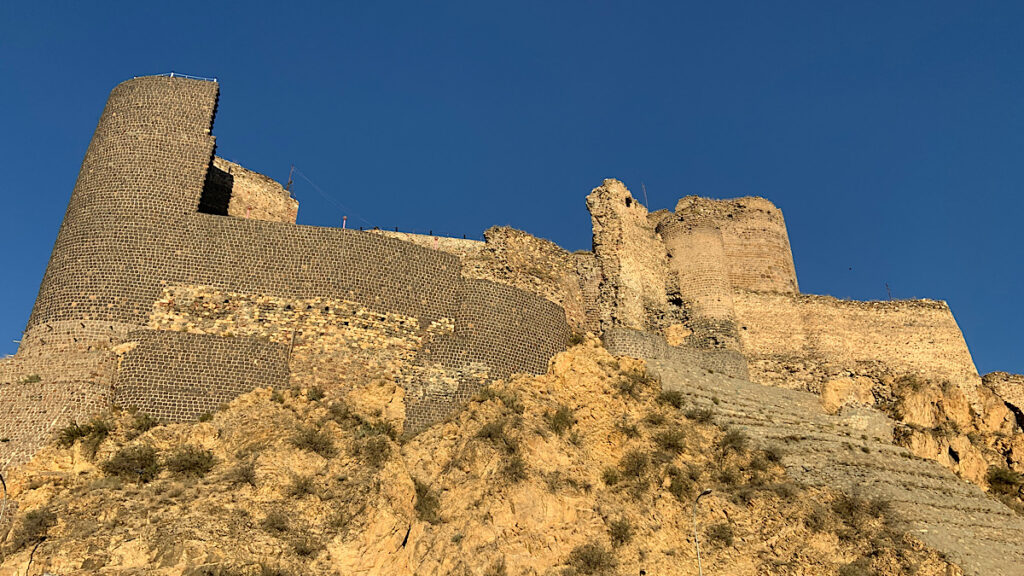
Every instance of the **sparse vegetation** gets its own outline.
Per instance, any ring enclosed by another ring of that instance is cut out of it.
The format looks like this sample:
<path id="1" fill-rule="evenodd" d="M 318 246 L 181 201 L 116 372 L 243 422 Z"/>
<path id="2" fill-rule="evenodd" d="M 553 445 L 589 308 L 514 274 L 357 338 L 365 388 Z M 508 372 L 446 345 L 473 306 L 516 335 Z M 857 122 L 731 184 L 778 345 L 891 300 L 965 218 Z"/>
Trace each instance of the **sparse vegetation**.
<path id="1" fill-rule="evenodd" d="M 1024 488 L 1024 476 L 1008 468 L 1004 467 L 993 466 L 988 469 L 987 478 L 991 491 L 996 494 L 1015 496 L 1019 495 Z"/>
<path id="2" fill-rule="evenodd" d="M 608 486 L 614 486 L 620 481 L 620 475 L 619 470 L 613 467 L 608 467 L 610 468 L 605 468 L 602 472 L 602 481 Z"/>
<path id="3" fill-rule="evenodd" d="M 377 435 L 361 439 L 355 443 L 355 454 L 362 459 L 362 461 L 375 468 L 379 468 L 386 463 L 391 453 L 391 447 L 387 438 L 382 435 Z"/>
<path id="4" fill-rule="evenodd" d="M 577 332 L 573 332 L 570 337 L 568 341 L 568 346 L 576 346 L 582 344 L 585 340 L 584 334 Z"/>
<path id="5" fill-rule="evenodd" d="M 114 454 L 112 458 L 101 465 L 102 472 L 110 476 L 116 476 L 123 479 L 140 483 L 146 483 L 156 478 L 161 468 L 157 453 L 153 447 L 146 445 L 134 445 L 123 448 Z"/>
<path id="6" fill-rule="evenodd" d="M 506 458 L 502 469 L 504 477 L 511 483 L 517 483 L 527 478 L 527 464 L 524 458 L 520 454 L 516 453 Z"/>
<path id="7" fill-rule="evenodd" d="M 552 413 L 545 414 L 549 429 L 560 436 L 575 424 L 575 420 L 571 409 L 564 405 L 561 405 Z"/>
<path id="8" fill-rule="evenodd" d="M 653 436 L 654 441 L 661 449 L 674 454 L 680 453 L 684 450 L 686 442 L 686 435 L 684 431 L 679 428 L 672 428 L 660 431 Z"/>
<path id="9" fill-rule="evenodd" d="M 718 443 L 720 449 L 724 452 L 733 452 L 740 453 L 746 450 L 748 443 L 748 437 L 741 431 L 734 428 L 730 428 L 722 436 Z"/>
<path id="10" fill-rule="evenodd" d="M 626 544 L 632 539 L 634 530 L 631 522 L 625 516 L 611 521 L 608 527 L 609 536 L 613 546 L 620 546 Z"/>
<path id="11" fill-rule="evenodd" d="M 416 496 L 415 509 L 418 518 L 423 521 L 433 524 L 437 524 L 441 521 L 440 512 L 440 501 L 437 495 L 432 491 L 428 485 L 414 478 Z"/>
<path id="12" fill-rule="evenodd" d="M 589 543 L 574 548 L 570 553 L 567 562 L 578 574 L 586 575 L 601 574 L 611 569 L 614 565 L 614 558 L 610 551 L 599 544 L 595 543 Z"/>
<path id="13" fill-rule="evenodd" d="M 209 411 L 201 414 L 197 417 L 197 422 L 208 422 L 212 421 L 213 417 L 213 412 Z"/>
<path id="14" fill-rule="evenodd" d="M 658 402 L 671 406 L 674 408 L 679 409 L 683 406 L 684 400 L 683 394 L 677 390 L 664 390 L 658 397 Z"/>
<path id="15" fill-rule="evenodd" d="M 287 514 L 280 510 L 276 509 L 267 512 L 260 525 L 266 531 L 270 533 L 279 534 L 287 533 L 290 529 L 290 522 Z"/>
<path id="16" fill-rule="evenodd" d="M 58 445 L 64 448 L 69 448 L 80 440 L 86 454 L 91 457 L 95 455 L 100 445 L 109 435 L 113 427 L 108 421 L 101 417 L 95 417 L 89 423 L 83 426 L 73 422 L 59 431 L 57 439 Z"/>
<path id="17" fill-rule="evenodd" d="M 20 384 L 29 384 L 38 383 L 42 380 L 40 374 L 31 374 L 26 376 L 19 381 Z"/>
<path id="18" fill-rule="evenodd" d="M 734 543 L 734 530 L 730 524 L 724 522 L 710 525 L 706 530 L 706 535 L 710 542 L 723 546 L 732 546 Z"/>
<path id="19" fill-rule="evenodd" d="M 294 475 L 287 490 L 288 496 L 295 498 L 302 498 L 309 496 L 316 495 L 317 492 L 315 478 L 311 475 Z"/>
<path id="20" fill-rule="evenodd" d="M 250 459 L 238 463 L 228 471 L 225 478 L 230 484 L 237 485 L 247 484 L 255 488 L 256 486 L 256 465 L 255 460 Z"/>
<path id="21" fill-rule="evenodd" d="M 714 412 L 709 408 L 699 408 L 695 407 L 687 410 L 685 413 L 686 418 L 701 424 L 709 424 L 713 422 L 714 416 Z"/>
<path id="22" fill-rule="evenodd" d="M 619 463 L 619 467 L 623 476 L 631 480 L 643 480 L 650 463 L 650 458 L 647 453 L 637 449 L 633 449 L 624 454 Z"/>
<path id="23" fill-rule="evenodd" d="M 315 402 L 322 400 L 325 396 L 325 393 L 322 388 L 317 386 L 313 386 L 308 389 L 306 395 L 308 401 Z"/>
<path id="24" fill-rule="evenodd" d="M 178 448 L 171 454 L 165 458 L 164 465 L 167 470 L 180 475 L 197 478 L 205 476 L 213 467 L 215 463 L 213 452 L 191 445 L 186 445 Z"/>
<path id="25" fill-rule="evenodd" d="M 311 426 L 301 426 L 292 439 L 292 443 L 295 447 L 315 453 L 325 458 L 330 458 L 336 455 L 337 451 L 333 440 L 328 433 L 318 428 Z"/>

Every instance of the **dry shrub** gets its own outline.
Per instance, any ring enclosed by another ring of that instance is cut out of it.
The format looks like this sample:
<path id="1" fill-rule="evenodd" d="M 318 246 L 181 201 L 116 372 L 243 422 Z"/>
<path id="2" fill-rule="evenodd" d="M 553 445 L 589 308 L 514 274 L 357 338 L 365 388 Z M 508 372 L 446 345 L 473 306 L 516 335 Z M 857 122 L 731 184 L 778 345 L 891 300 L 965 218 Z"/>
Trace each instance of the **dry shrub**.
<path id="1" fill-rule="evenodd" d="M 579 574 L 587 575 L 604 573 L 610 570 L 614 565 L 614 558 L 610 551 L 606 550 L 602 545 L 595 543 L 588 543 L 574 548 L 568 556 L 567 563 Z"/>
<path id="2" fill-rule="evenodd" d="M 165 459 L 164 465 L 169 471 L 185 476 L 197 478 L 205 476 L 215 465 L 215 458 L 211 451 L 191 445 L 186 445 L 180 447 Z"/>
<path id="3" fill-rule="evenodd" d="M 338 452 L 331 437 L 328 433 L 318 428 L 311 426 L 304 426 L 299 428 L 296 434 L 292 439 L 292 444 L 298 448 L 315 453 L 325 458 L 333 457 Z"/>
<path id="4" fill-rule="evenodd" d="M 414 478 L 414 482 L 416 497 L 415 510 L 418 518 L 431 524 L 437 524 L 441 521 L 440 512 L 440 501 L 437 495 L 432 491 L 428 485 Z"/>
<path id="5" fill-rule="evenodd" d="M 161 469 L 156 449 L 147 445 L 135 445 L 120 449 L 112 458 L 101 465 L 101 470 L 109 476 L 115 476 L 127 480 L 145 483 L 155 479 Z"/>

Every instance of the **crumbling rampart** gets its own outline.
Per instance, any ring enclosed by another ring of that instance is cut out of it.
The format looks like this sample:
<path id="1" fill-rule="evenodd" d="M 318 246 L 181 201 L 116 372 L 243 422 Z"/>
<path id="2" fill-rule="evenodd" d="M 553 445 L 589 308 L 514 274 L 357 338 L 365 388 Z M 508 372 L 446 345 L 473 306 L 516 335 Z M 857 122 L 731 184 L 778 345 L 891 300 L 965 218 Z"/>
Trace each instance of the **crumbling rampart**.
<path id="1" fill-rule="evenodd" d="M 112 92 L 88 150 L 15 362 L 4 371 L 38 372 L 26 358 L 44 358 L 59 350 L 83 353 L 136 343 L 120 360 L 121 374 L 104 384 L 125 407 L 139 407 L 165 418 L 189 418 L 210 410 L 243 388 L 281 381 L 280 343 L 268 344 L 212 334 L 200 336 L 144 335 L 158 314 L 157 303 L 167 290 L 201 287 L 246 298 L 319 299 L 358 303 L 369 314 L 402 316 L 428 337 L 418 342 L 413 361 L 427 377 L 419 379 L 406 401 L 407 421 L 414 430 L 445 416 L 486 382 L 519 371 L 543 371 L 550 356 L 565 345 L 570 333 L 562 309 L 546 300 L 506 286 L 463 278 L 458 257 L 410 243 L 360 231 L 294 225 L 294 201 L 265 178 L 214 157 L 215 141 L 211 131 L 218 98 L 218 84 L 181 78 L 143 77 L 122 83 Z M 71 398 L 24 396 L 26 402 L 4 402 L 1 416 L 38 409 L 50 415 L 88 412 L 65 406 L 77 401 Z M 377 339 L 388 338 L 386 322 L 369 328 Z M 429 334 L 430 326 L 452 325 L 449 334 Z M 6 391 L 24 376 L 14 373 L 3 384 Z M 252 374 L 228 386 L 231 372 L 248 373 Z M 54 331 L 67 346 L 54 347 Z M 269 370 L 253 369 L 256 360 L 266 363 Z M 90 382 L 84 374 L 73 379 L 76 383 Z"/>

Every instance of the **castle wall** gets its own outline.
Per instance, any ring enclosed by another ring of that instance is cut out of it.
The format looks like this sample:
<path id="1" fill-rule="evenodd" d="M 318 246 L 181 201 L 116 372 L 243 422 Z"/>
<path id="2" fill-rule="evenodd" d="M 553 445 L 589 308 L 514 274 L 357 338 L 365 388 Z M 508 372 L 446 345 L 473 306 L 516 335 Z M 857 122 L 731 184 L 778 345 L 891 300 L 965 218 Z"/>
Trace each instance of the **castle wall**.
<path id="1" fill-rule="evenodd" d="M 799 292 L 792 253 L 782 212 L 769 201 L 763 198 L 749 197 L 727 200 L 718 200 L 689 196 L 678 201 L 675 215 L 692 224 L 703 223 L 715 226 L 721 233 L 725 257 L 723 261 L 733 290 L 776 292 L 795 294 Z"/>
<path id="2" fill-rule="evenodd" d="M 614 326 L 658 330 L 675 321 L 668 299 L 670 279 L 666 250 L 648 219 L 648 210 L 636 201 L 622 183 L 613 179 L 606 179 L 602 185 L 594 189 L 587 197 L 587 206 L 590 212 L 593 226 L 593 250 L 601 269 L 601 281 L 599 293 L 600 327 L 604 331 Z"/>
<path id="3" fill-rule="evenodd" d="M 297 218 L 298 202 L 277 182 L 263 175 L 246 169 L 234 163 L 215 156 L 208 176 L 207 185 L 227 191 L 228 201 L 225 212 L 204 210 L 200 208 L 202 212 L 224 214 L 235 217 L 288 223 L 295 224 Z"/>
<path id="4" fill-rule="evenodd" d="M 679 291 L 689 316 L 688 327 L 693 333 L 686 339 L 689 345 L 698 348 L 723 348 L 739 350 L 729 273 L 725 264 L 727 260 L 721 230 L 705 222 L 692 223 L 676 217 L 662 219 L 657 228 L 668 251 L 670 268 L 676 273 Z"/>
<path id="5" fill-rule="evenodd" d="M 708 372 L 745 380 L 749 378 L 746 358 L 737 350 L 681 348 L 669 345 L 665 338 L 657 334 L 624 328 L 614 328 L 603 333 L 603 342 L 608 351 L 615 355 L 626 356 L 643 359 L 667 361 L 689 366 L 696 366 Z"/>
<path id="6" fill-rule="evenodd" d="M 845 301 L 823 296 L 736 292 L 734 301 L 742 348 L 750 363 L 751 377 L 755 382 L 816 390 L 822 379 L 832 376 L 881 369 L 894 374 L 914 374 L 923 378 L 950 382 L 962 387 L 973 401 L 973 392 L 980 380 L 969 351 L 949 308 L 944 302 L 927 300 L 870 302 Z M 801 382 L 809 378 L 818 382 Z"/>
<path id="7" fill-rule="evenodd" d="M 114 387 L 114 402 L 119 406 L 138 409 L 159 419 L 180 420 L 193 420 L 244 393 L 260 387 L 286 386 L 288 379 L 287 348 L 280 344 L 247 337 L 220 338 L 212 336 L 177 332 L 141 330 L 128 335 Z"/>
<path id="8" fill-rule="evenodd" d="M 95 337 L 93 332 L 106 330 L 121 336 L 149 325 L 157 302 L 169 287 L 202 286 L 231 293 L 289 299 L 326 299 L 356 302 L 375 314 L 395 314 L 414 319 L 421 326 L 454 321 L 456 333 L 428 351 L 432 370 L 457 381 L 467 370 L 493 379 L 518 371 L 543 371 L 552 352 L 564 348 L 570 331 L 559 307 L 520 290 L 462 278 L 458 257 L 368 232 L 292 225 L 288 222 L 236 217 L 197 212 L 202 207 L 214 213 L 223 205 L 223 188 L 207 178 L 215 144 L 210 132 L 217 99 L 217 84 L 178 78 L 148 77 L 127 81 L 114 89 L 89 148 L 18 356 L 29 356 L 50 350 L 46 335 L 59 326 L 69 327 L 72 339 Z M 128 400 L 143 405 L 147 387 L 164 401 L 145 405 L 161 413 L 191 418 L 203 406 L 194 402 L 199 380 L 213 382 L 236 369 L 239 355 L 255 353 L 230 341 L 220 346 L 221 356 L 202 356 L 202 351 L 185 352 L 191 346 L 209 346 L 205 340 L 133 334 L 139 345 L 121 362 L 126 375 L 118 380 Z M 260 204 L 273 190 L 250 174 L 232 169 L 234 197 Z M 408 415 L 423 425 L 442 408 L 450 412 L 461 395 L 448 389 L 434 395 L 441 407 Z M 279 206 L 262 205 L 261 217 L 280 218 Z M 165 398 L 174 391 L 173 382 L 179 382 L 180 403 Z M 462 383 L 473 391 L 488 380 L 483 378 Z M 433 391 L 429 377 L 418 388 Z M 173 362 L 192 357 L 176 369 Z M 169 338 L 165 348 L 155 344 Z"/>

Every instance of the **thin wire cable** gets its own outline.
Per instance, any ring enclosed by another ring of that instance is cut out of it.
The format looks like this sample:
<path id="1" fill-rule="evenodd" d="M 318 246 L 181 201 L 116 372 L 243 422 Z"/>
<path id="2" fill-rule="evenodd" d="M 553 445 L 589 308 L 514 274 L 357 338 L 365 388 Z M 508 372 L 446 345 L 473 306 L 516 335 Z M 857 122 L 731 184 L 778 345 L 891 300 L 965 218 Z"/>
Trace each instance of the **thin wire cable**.
<path id="1" fill-rule="evenodd" d="M 297 167 L 293 170 L 306 181 L 316 191 L 329 202 L 349 214 L 350 214 L 366 224 L 368 226 L 373 227 L 372 223 L 361 216 L 339 201 L 328 195 Z"/>

